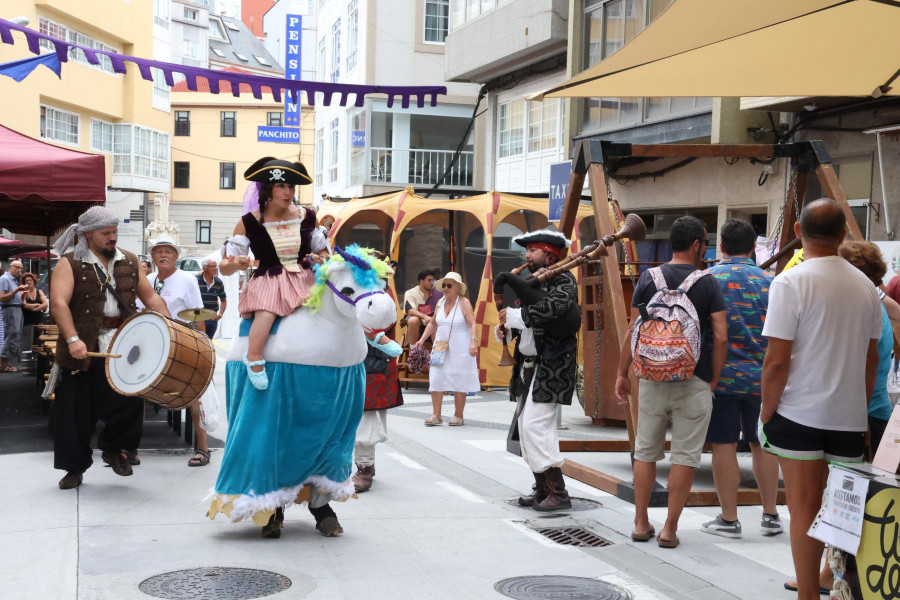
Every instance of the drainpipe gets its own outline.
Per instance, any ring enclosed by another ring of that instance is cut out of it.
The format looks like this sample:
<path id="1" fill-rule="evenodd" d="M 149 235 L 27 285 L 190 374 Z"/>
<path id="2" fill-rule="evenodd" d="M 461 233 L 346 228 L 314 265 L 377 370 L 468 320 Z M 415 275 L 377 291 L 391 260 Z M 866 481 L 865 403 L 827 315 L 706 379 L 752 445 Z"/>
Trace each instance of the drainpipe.
<path id="1" fill-rule="evenodd" d="M 886 233 L 887 239 L 894 240 L 894 234 L 889 216 L 889 204 L 884 173 L 881 132 L 876 132 L 876 142 L 881 190 L 882 194 L 882 200 L 885 219 Z"/>

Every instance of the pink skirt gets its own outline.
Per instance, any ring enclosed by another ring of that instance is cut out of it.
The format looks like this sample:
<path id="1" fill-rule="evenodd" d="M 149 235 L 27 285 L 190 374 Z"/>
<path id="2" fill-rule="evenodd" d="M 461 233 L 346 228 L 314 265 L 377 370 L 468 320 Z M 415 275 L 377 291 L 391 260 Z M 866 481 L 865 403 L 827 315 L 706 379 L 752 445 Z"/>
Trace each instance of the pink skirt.
<path id="1" fill-rule="evenodd" d="M 283 317 L 292 313 L 307 300 L 315 283 L 315 276 L 313 272 L 305 269 L 299 272 L 293 272 L 285 269 L 278 275 L 266 275 L 258 277 L 252 277 L 240 296 L 238 308 L 242 316 L 249 317 L 251 313 L 261 310 Z"/>

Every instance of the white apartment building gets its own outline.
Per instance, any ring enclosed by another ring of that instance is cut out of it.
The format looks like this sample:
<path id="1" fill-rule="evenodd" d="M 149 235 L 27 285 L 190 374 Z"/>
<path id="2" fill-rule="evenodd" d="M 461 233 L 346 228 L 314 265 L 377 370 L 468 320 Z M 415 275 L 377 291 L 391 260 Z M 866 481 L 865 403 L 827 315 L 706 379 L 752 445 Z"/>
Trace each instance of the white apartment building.
<path id="1" fill-rule="evenodd" d="M 347 197 L 371 195 L 409 186 L 432 187 L 447 169 L 469 125 L 479 86 L 445 81 L 445 41 L 449 25 L 449 0 L 393 0 L 389 2 L 370 0 L 317 0 L 316 71 L 318 80 L 337 83 L 409 86 L 422 85 L 447 85 L 448 95 L 438 97 L 438 106 L 401 108 L 399 100 L 390 107 L 385 98 L 367 97 L 363 106 L 315 106 L 315 196 Z M 476 162 L 475 137 L 470 134 L 455 165 L 450 170 L 441 187 L 461 191 L 474 189 L 480 176 L 480 165 Z"/>

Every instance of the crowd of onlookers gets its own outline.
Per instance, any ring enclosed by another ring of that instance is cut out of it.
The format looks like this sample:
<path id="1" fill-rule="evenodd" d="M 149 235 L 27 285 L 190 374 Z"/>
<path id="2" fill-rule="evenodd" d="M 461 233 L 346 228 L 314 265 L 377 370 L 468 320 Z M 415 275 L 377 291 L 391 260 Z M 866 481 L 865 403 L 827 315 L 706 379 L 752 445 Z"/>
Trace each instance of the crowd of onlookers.
<path id="1" fill-rule="evenodd" d="M 13 259 L 8 265 L 7 271 L 0 276 L 0 349 L 0 373 L 18 372 L 20 369 L 12 362 L 17 362 L 23 349 L 32 347 L 34 336 L 34 325 L 40 324 L 48 307 L 48 301 L 43 291 L 38 289 L 38 277 L 33 273 L 23 271 L 23 262 Z"/>

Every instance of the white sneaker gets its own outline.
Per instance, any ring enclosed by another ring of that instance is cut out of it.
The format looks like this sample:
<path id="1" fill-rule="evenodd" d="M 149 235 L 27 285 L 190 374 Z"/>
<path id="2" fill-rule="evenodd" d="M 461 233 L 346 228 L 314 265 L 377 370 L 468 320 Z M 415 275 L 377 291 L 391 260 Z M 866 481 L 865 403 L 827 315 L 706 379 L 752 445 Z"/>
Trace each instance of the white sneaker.
<path id="1" fill-rule="evenodd" d="M 724 537 L 733 538 L 741 538 L 741 523 L 737 520 L 731 523 L 727 523 L 720 513 L 715 519 L 702 525 L 702 530 L 707 533 Z"/>
<path id="2" fill-rule="evenodd" d="M 764 535 L 775 535 L 783 532 L 784 530 L 783 524 L 780 518 L 777 514 L 774 517 L 767 514 L 763 514 L 760 525 L 761 531 Z"/>

